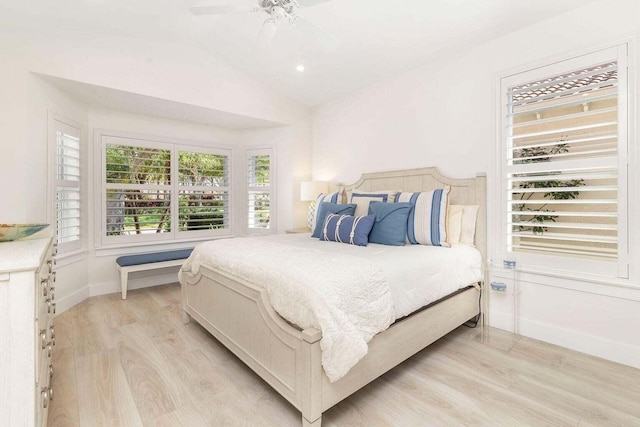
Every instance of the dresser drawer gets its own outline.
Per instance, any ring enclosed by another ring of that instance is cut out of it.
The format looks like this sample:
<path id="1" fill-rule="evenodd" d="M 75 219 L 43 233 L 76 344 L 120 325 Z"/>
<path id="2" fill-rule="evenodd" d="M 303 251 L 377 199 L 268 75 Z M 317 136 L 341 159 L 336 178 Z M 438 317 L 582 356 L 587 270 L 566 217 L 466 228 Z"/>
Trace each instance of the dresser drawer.
<path id="1" fill-rule="evenodd" d="M 5 338 L 5 347 L 1 350 L 6 357 L 0 357 L 0 363 L 3 372 L 11 372 L 11 376 L 5 376 L 4 389 L 12 391 L 0 397 L 0 425 L 14 426 L 41 427 L 46 426 L 51 395 L 52 355 L 55 339 L 55 330 L 51 328 L 55 307 L 55 264 L 54 251 L 51 237 L 35 237 L 0 244 L 0 284 L 4 292 L 0 292 L 0 306 L 11 307 L 9 321 L 0 322 L 0 331 Z"/>

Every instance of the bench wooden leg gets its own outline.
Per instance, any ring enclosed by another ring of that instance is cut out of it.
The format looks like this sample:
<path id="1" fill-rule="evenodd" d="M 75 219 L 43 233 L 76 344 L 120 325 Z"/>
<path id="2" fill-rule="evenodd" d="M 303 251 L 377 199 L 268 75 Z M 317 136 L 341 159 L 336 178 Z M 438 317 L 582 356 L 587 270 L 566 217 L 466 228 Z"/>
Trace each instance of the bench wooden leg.
<path id="1" fill-rule="evenodd" d="M 128 282 L 127 284 L 128 278 L 128 272 L 124 269 L 123 268 L 120 272 L 120 278 L 121 288 L 122 300 L 126 299 L 127 294 Z"/>

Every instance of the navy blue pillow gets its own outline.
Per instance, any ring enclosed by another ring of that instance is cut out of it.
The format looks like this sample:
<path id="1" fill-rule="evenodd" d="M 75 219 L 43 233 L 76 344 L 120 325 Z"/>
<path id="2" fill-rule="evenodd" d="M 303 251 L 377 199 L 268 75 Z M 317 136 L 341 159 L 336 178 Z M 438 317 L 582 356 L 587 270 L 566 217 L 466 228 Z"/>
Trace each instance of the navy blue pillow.
<path id="1" fill-rule="evenodd" d="M 366 246 L 368 242 L 368 237 L 374 223 L 375 215 L 360 216 L 356 217 L 347 215 L 327 214 L 324 225 L 320 236 L 320 240 L 340 242 L 355 245 Z"/>
<path id="2" fill-rule="evenodd" d="M 412 203 L 387 203 L 371 201 L 369 205 L 369 214 L 375 215 L 375 221 L 369 236 L 369 242 L 374 243 L 378 243 L 387 245 L 404 246 L 407 232 L 407 227 L 408 217 L 413 207 Z"/>
<path id="3" fill-rule="evenodd" d="M 332 213 L 334 214 L 349 215 L 353 215 L 355 211 L 356 205 L 354 204 L 338 204 L 327 202 L 322 202 L 319 207 L 317 213 L 315 227 L 311 237 L 319 238 L 327 215 Z"/>

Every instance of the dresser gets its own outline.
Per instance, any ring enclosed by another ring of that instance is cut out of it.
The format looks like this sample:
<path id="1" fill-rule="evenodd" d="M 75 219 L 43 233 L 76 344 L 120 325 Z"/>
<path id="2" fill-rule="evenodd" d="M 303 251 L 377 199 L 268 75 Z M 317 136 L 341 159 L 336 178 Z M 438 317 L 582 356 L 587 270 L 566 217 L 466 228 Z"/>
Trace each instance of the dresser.
<path id="1" fill-rule="evenodd" d="M 46 426 L 49 403 L 53 396 L 51 381 L 53 374 L 52 349 L 55 344 L 55 332 L 52 319 L 55 312 L 55 258 L 56 246 L 51 237 L 47 237 L 0 243 L 0 425 L 15 426 Z"/>

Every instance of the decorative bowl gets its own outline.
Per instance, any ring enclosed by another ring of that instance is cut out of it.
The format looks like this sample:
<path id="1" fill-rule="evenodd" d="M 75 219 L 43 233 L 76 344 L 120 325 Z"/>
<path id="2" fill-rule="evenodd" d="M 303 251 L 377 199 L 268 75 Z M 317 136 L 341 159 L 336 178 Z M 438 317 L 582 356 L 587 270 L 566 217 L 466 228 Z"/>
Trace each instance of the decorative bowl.
<path id="1" fill-rule="evenodd" d="M 49 226 L 49 224 L 0 224 L 0 242 L 4 242 L 18 240 L 34 234 L 39 231 Z"/>

